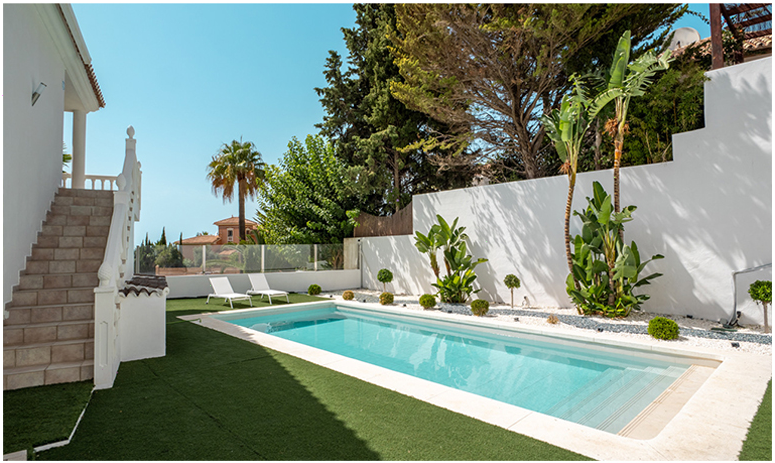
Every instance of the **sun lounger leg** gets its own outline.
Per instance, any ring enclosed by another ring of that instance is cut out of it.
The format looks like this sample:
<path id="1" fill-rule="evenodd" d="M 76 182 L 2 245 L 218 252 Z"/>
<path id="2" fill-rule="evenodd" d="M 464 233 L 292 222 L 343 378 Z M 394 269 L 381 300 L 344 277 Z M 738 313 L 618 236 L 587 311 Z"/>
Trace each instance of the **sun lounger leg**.
<path id="1" fill-rule="evenodd" d="M 228 300 L 232 309 L 233 309 L 233 303 L 231 298 L 228 299 Z"/>

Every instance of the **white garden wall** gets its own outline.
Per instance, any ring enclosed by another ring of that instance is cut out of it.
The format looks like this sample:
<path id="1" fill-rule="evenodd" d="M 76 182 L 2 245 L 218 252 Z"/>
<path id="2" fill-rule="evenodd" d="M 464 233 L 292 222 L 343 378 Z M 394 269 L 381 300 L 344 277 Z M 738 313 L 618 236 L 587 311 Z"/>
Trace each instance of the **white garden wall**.
<path id="1" fill-rule="evenodd" d="M 312 284 L 319 284 L 323 291 L 332 291 L 356 288 L 360 287 L 360 270 L 353 270 L 306 271 L 290 272 L 276 272 L 264 273 L 270 288 L 284 291 L 306 293 L 308 288 Z M 210 277 L 228 276 L 232 288 L 238 293 L 244 293 L 252 287 L 247 274 L 206 275 L 167 276 L 166 279 L 170 290 L 168 298 L 204 297 L 213 292 L 209 282 Z"/>
<path id="2" fill-rule="evenodd" d="M 645 271 L 665 274 L 643 289 L 653 297 L 643 306 L 647 312 L 690 315 L 713 320 L 728 319 L 732 314 L 734 299 L 732 272 L 772 262 L 772 58 L 768 58 L 707 73 L 710 80 L 705 87 L 705 129 L 674 135 L 674 162 L 621 169 L 621 204 L 639 206 L 624 238 L 637 242 L 643 258 L 659 252 L 666 257 L 649 265 Z M 531 306 L 571 306 L 564 287 L 568 272 L 564 249 L 563 224 L 568 178 L 559 176 L 414 196 L 413 203 L 413 229 L 426 233 L 439 213 L 450 222 L 457 216 L 470 238 L 470 252 L 476 257 L 486 257 L 490 261 L 477 267 L 480 298 L 508 302 L 510 293 L 502 282 L 508 272 L 521 277 L 523 287 L 515 291 L 515 302 L 522 302 L 526 296 Z M 417 252 L 412 235 L 362 239 L 364 287 L 381 288 L 375 273 L 382 267 L 394 270 L 393 291 L 417 294 L 431 291 L 432 274 L 427 257 Z M 579 174 L 572 208 L 576 211 L 586 206 L 586 197 L 591 195 L 593 181 L 599 181 L 612 194 L 612 170 Z M 573 218 L 571 234 L 580 232 L 580 220 Z M 760 315 L 745 310 L 749 321 L 760 321 Z M 737 302 L 745 306 L 744 297 Z"/>

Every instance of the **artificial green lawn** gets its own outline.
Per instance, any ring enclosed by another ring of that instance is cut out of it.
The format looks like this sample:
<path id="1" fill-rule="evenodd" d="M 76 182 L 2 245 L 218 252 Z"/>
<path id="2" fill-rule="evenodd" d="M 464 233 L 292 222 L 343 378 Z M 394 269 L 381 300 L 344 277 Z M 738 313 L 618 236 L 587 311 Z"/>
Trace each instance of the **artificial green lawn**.
<path id="1" fill-rule="evenodd" d="M 88 402 L 93 385 L 91 381 L 43 386 L 3 392 L 3 454 L 23 450 L 31 451 L 35 446 L 66 440 L 72 431 L 78 418 Z"/>
<path id="2" fill-rule="evenodd" d="M 752 422 L 742 449 L 738 459 L 742 461 L 772 461 L 772 379 L 769 384 L 756 415 Z"/>
<path id="3" fill-rule="evenodd" d="M 37 454 L 38 459 L 65 460 L 87 459 L 112 460 L 238 460 L 259 459 L 282 460 L 377 460 L 572 460 L 586 457 L 475 420 L 329 370 L 174 318 L 179 315 L 229 309 L 216 302 L 205 306 L 204 299 L 168 300 L 167 357 L 122 363 L 113 389 L 96 391 L 71 445 Z M 66 438 L 88 396 L 89 382 L 4 392 L 4 451 L 14 451 Z M 740 455 L 740 459 L 771 460 L 771 381 Z M 54 430 L 40 437 L 41 423 L 56 423 Z M 291 296 L 291 303 L 321 299 L 298 294 Z M 245 308 L 248 304 L 235 304 L 235 308 Z M 61 393 L 73 388 L 69 396 Z"/>
<path id="4" fill-rule="evenodd" d="M 370 384 L 304 361 L 189 323 L 174 323 L 174 316 L 224 308 L 218 305 L 204 306 L 204 299 L 168 300 L 167 350 L 167 355 L 161 358 L 122 363 L 113 389 L 96 391 L 71 445 L 39 453 L 38 458 L 56 460 L 251 460 L 577 460 L 585 457 Z M 292 295 L 292 303 L 318 299 L 302 295 Z M 235 303 L 235 309 L 247 306 Z"/>

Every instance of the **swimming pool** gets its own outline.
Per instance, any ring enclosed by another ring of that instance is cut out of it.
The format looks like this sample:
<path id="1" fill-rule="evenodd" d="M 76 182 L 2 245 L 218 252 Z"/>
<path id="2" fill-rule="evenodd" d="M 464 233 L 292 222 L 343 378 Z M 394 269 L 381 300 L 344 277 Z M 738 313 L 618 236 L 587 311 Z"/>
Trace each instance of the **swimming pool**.
<path id="1" fill-rule="evenodd" d="M 358 360 L 488 398 L 612 433 L 618 433 L 689 368 L 691 363 L 683 358 L 632 349 L 615 349 L 594 344 L 535 336 L 515 331 L 440 320 L 419 316 L 367 309 L 354 305 L 325 303 L 294 308 L 252 310 L 217 314 L 212 317 L 232 324 Z"/>

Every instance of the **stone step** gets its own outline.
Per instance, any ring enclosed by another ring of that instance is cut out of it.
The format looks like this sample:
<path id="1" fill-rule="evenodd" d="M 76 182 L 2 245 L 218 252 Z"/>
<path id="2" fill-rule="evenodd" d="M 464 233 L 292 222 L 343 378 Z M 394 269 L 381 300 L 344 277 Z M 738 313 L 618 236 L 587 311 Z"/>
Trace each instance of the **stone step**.
<path id="1" fill-rule="evenodd" d="M 114 191 L 104 190 L 94 190 L 80 189 L 64 188 L 60 187 L 57 194 L 57 197 L 70 197 L 93 198 L 113 198 L 114 194 Z"/>
<path id="2" fill-rule="evenodd" d="M 85 338 L 27 344 L 20 346 L 4 346 L 4 374 L 7 369 L 28 367 L 38 365 L 46 365 L 51 363 L 72 362 L 94 359 L 94 342 L 93 338 Z"/>
<path id="3" fill-rule="evenodd" d="M 86 339 L 92 337 L 88 334 L 93 332 L 94 320 L 77 320 L 73 321 L 63 321 L 44 323 L 38 323 L 22 325 L 9 325 L 3 327 L 3 342 L 4 348 L 9 347 L 20 348 L 35 344 L 78 339 Z"/>
<path id="4" fill-rule="evenodd" d="M 86 206 L 113 207 L 114 203 L 113 196 L 112 194 L 108 196 L 67 196 L 57 195 L 53 203 L 54 205 L 61 206 Z"/>
<path id="5" fill-rule="evenodd" d="M 99 259 L 77 260 L 63 260 L 41 261 L 28 261 L 25 269 L 19 274 L 23 275 L 67 274 L 78 273 L 93 273 L 98 271 L 104 259 L 100 258 Z"/>
<path id="6" fill-rule="evenodd" d="M 44 224 L 39 236 L 73 237 L 98 237 L 108 237 L 110 226 L 75 225 L 46 225 Z M 95 216 L 98 217 L 103 217 L 110 218 L 109 216 Z M 87 217 L 85 216 L 74 216 L 77 217 Z"/>
<path id="7" fill-rule="evenodd" d="M 53 248 L 33 247 L 32 251 L 32 255 L 28 257 L 27 262 L 36 261 L 50 261 L 73 260 L 91 260 L 98 259 L 102 260 L 104 257 L 104 247 L 61 248 Z"/>
<path id="8" fill-rule="evenodd" d="M 82 381 L 93 379 L 94 371 L 94 363 L 93 359 L 71 362 L 64 362 L 16 368 L 4 368 L 3 385 L 3 390 L 10 390 L 43 385 Z"/>
<path id="9" fill-rule="evenodd" d="M 75 216 L 108 216 L 112 215 L 113 209 L 112 205 L 110 206 L 88 206 L 66 205 L 61 205 L 53 204 L 50 209 L 51 214 L 57 214 Z"/>
<path id="10" fill-rule="evenodd" d="M 61 214 L 55 214 L 48 211 L 44 225 L 75 226 L 110 226 L 111 216 L 98 215 L 92 216 L 76 216 Z"/>
<path id="11" fill-rule="evenodd" d="M 52 248 L 88 248 L 95 247 L 105 249 L 107 242 L 107 236 L 88 236 L 84 237 L 78 236 L 44 236 L 39 233 L 36 242 L 33 246 L 33 249 Z"/>
<path id="12" fill-rule="evenodd" d="M 84 287 L 91 287 L 96 288 L 99 284 L 99 280 L 95 271 L 88 273 L 52 274 L 21 275 L 19 284 L 13 287 L 13 291 L 23 290 L 63 288 Z"/>
<path id="13" fill-rule="evenodd" d="M 94 321 L 94 303 L 86 304 L 65 304 L 29 307 L 6 307 L 10 317 L 4 320 L 4 326 L 11 326 L 64 321 Z"/>
<path id="14" fill-rule="evenodd" d="M 85 287 L 59 288 L 45 289 L 18 290 L 13 293 L 11 302 L 9 307 L 29 307 L 78 303 L 76 304 L 93 303 L 94 299 L 94 286 L 87 286 Z"/>

